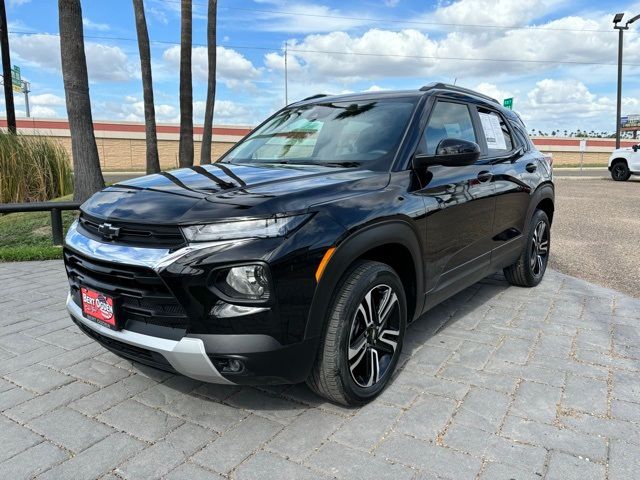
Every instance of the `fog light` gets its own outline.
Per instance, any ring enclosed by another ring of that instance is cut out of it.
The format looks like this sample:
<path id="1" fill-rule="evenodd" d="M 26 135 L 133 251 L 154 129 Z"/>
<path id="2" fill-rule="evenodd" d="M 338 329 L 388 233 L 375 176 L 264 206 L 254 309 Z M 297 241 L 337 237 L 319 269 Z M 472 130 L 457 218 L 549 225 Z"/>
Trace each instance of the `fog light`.
<path id="1" fill-rule="evenodd" d="M 234 267 L 230 269 L 226 277 L 226 284 L 243 297 L 249 299 L 267 299 L 269 296 L 269 283 L 265 268 L 261 265 L 243 265 L 245 266 Z"/>
<path id="2" fill-rule="evenodd" d="M 239 360 L 235 359 L 230 359 L 228 363 L 227 369 L 231 372 L 237 373 L 237 372 L 241 371 L 243 367 L 241 362 Z"/>
<path id="3" fill-rule="evenodd" d="M 235 374 L 242 373 L 245 369 L 243 361 L 235 358 L 215 357 L 213 355 L 209 355 L 209 357 L 216 368 L 222 373 L 230 373 Z"/>

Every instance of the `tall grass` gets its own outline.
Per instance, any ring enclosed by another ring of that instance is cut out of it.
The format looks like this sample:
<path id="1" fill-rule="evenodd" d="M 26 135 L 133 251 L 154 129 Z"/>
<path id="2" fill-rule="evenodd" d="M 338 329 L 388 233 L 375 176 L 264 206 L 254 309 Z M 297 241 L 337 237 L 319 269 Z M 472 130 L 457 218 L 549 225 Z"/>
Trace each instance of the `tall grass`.
<path id="1" fill-rule="evenodd" d="M 65 149 L 57 141 L 44 137 L 32 137 L 21 135 L 16 135 L 0 131 L 0 203 L 19 202 L 43 201 L 70 194 L 73 190 L 73 177 L 69 157 Z"/>

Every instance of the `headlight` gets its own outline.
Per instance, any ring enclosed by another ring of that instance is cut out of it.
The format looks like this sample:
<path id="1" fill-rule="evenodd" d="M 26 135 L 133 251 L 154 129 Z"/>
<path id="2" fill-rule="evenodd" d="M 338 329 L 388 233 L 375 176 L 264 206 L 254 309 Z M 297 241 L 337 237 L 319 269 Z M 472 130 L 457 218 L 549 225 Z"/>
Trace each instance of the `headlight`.
<path id="1" fill-rule="evenodd" d="M 245 265 L 247 266 L 234 267 L 230 269 L 226 277 L 226 283 L 236 292 L 247 298 L 254 299 L 269 298 L 269 285 L 265 270 L 262 265 Z"/>
<path id="2" fill-rule="evenodd" d="M 216 271 L 213 278 L 213 285 L 225 301 L 239 300 L 254 301 L 267 301 L 270 296 L 270 278 L 266 266 L 262 264 L 248 264 L 233 267 L 223 268 Z"/>
<path id="3" fill-rule="evenodd" d="M 299 215 L 275 217 L 260 219 L 241 220 L 183 227 L 182 230 L 187 240 L 195 242 L 223 240 L 247 238 L 268 238 L 284 236 L 298 227 L 308 219 L 310 215 Z"/>

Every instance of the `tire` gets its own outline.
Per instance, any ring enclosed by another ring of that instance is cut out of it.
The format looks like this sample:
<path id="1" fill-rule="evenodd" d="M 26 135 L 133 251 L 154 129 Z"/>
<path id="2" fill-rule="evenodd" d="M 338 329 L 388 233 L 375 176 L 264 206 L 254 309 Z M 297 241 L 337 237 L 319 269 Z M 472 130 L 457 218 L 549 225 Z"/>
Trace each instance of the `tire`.
<path id="1" fill-rule="evenodd" d="M 550 248 L 550 223 L 548 217 L 544 211 L 540 210 L 536 210 L 533 215 L 529 225 L 526 243 L 520 256 L 516 262 L 503 270 L 505 276 L 508 282 L 512 285 L 524 287 L 533 287 L 539 284 L 545 273 L 548 261 Z"/>
<path id="2" fill-rule="evenodd" d="M 626 181 L 631 177 L 631 173 L 625 160 L 617 160 L 612 163 L 611 169 L 611 176 L 614 181 Z"/>
<path id="3" fill-rule="evenodd" d="M 348 406 L 363 405 L 380 394 L 393 374 L 401 351 L 407 322 L 407 311 L 406 298 L 401 280 L 392 268 L 385 264 L 372 261 L 358 261 L 345 274 L 337 286 L 327 314 L 325 330 L 316 361 L 307 382 L 310 388 L 323 397 L 333 402 Z"/>

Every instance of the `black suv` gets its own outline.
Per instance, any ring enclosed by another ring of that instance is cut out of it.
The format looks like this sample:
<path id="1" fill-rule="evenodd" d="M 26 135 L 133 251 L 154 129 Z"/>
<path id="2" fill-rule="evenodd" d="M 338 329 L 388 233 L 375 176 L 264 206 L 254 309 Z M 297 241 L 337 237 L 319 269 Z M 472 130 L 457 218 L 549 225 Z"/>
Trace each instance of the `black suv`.
<path id="1" fill-rule="evenodd" d="M 493 99 L 465 89 L 433 83 L 418 90 L 333 96 L 318 95 L 283 108 L 242 140 L 217 163 L 146 176 L 105 188 L 82 205 L 80 217 L 67 234 L 64 257 L 71 288 L 66 306 L 78 327 L 111 351 L 130 359 L 205 381 L 225 384 L 294 383 L 306 380 L 313 390 L 334 402 L 351 405 L 363 404 L 379 394 L 392 376 L 400 354 L 407 325 L 441 301 L 500 269 L 511 284 L 532 287 L 541 281 L 547 265 L 554 200 L 551 165 L 532 144 L 519 117 Z"/>

